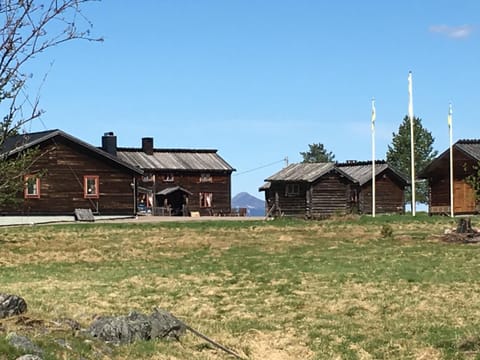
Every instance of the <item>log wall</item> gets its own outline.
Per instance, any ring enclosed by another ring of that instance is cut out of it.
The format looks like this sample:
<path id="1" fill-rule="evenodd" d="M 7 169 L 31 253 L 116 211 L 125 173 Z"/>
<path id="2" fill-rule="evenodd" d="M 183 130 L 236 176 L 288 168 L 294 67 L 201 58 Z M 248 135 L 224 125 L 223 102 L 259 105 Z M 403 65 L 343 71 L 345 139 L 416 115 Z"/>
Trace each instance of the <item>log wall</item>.
<path id="1" fill-rule="evenodd" d="M 375 186 L 376 190 L 376 195 L 375 197 L 376 201 L 375 212 L 379 214 L 382 213 L 404 213 L 404 191 L 403 187 L 392 180 L 389 176 L 385 175 L 386 176 L 379 176 L 376 180 Z M 372 183 L 368 182 L 360 189 L 359 198 L 359 211 L 364 214 L 372 214 Z"/>
<path id="2" fill-rule="evenodd" d="M 136 212 L 133 182 L 134 176 L 132 172 L 112 162 L 107 161 L 99 155 L 88 154 L 80 148 L 56 138 L 55 141 L 43 144 L 39 150 L 40 156 L 32 168 L 31 174 L 44 170 L 44 173 L 40 179 L 40 198 L 28 199 L 23 198 L 23 189 L 20 189 L 18 196 L 19 203 L 11 206 L 6 206 L 0 210 L 1 214 L 44 215 L 72 215 L 75 208 L 87 208 L 98 214 L 111 214 L 132 215 Z M 84 175 L 93 175 L 99 177 L 99 199 L 84 199 Z"/>
<path id="3" fill-rule="evenodd" d="M 140 186 L 150 189 L 155 193 L 170 187 L 180 186 L 194 194 L 189 197 L 188 207 L 190 211 L 198 211 L 202 216 L 211 215 L 220 215 L 225 214 L 227 215 L 231 213 L 231 173 L 227 172 L 222 172 L 204 171 L 200 172 L 168 171 L 167 173 L 162 171 L 155 171 L 155 182 L 143 182 L 141 175 L 138 180 Z M 212 208 L 200 207 L 200 192 L 212 193 Z M 207 172 L 211 175 L 211 182 L 204 182 L 200 181 L 200 175 Z M 169 182 L 164 182 L 164 175 L 173 175 L 173 181 Z M 163 204 L 159 204 L 161 207 Z"/>

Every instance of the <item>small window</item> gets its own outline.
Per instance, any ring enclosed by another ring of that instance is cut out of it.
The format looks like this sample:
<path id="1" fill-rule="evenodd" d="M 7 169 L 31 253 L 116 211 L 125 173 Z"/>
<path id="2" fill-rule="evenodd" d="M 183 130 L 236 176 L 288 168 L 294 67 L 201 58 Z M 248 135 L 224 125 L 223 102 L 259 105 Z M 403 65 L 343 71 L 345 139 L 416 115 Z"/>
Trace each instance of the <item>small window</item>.
<path id="1" fill-rule="evenodd" d="M 25 178 L 25 184 L 24 197 L 27 198 L 40 198 L 40 179 L 37 177 L 31 175 L 27 175 Z"/>
<path id="2" fill-rule="evenodd" d="M 167 174 L 163 176 L 163 182 L 174 182 L 174 175 L 172 174 Z"/>
<path id="3" fill-rule="evenodd" d="M 155 176 L 152 174 L 146 174 L 142 176 L 142 181 L 145 182 L 153 182 L 155 180 Z"/>
<path id="4" fill-rule="evenodd" d="M 212 176 L 208 173 L 202 173 L 200 176 L 200 182 L 203 183 L 209 182 L 211 183 L 213 181 Z"/>
<path id="5" fill-rule="evenodd" d="M 99 177 L 97 176 L 84 176 L 84 197 L 87 198 L 98 198 L 99 196 Z"/>
<path id="6" fill-rule="evenodd" d="M 292 196 L 299 195 L 300 193 L 300 188 L 299 184 L 287 184 L 286 187 L 286 196 Z"/>
<path id="7" fill-rule="evenodd" d="M 202 208 L 208 208 L 212 207 L 213 195 L 213 193 L 211 193 L 201 192 L 200 194 L 199 192 L 200 206 Z"/>

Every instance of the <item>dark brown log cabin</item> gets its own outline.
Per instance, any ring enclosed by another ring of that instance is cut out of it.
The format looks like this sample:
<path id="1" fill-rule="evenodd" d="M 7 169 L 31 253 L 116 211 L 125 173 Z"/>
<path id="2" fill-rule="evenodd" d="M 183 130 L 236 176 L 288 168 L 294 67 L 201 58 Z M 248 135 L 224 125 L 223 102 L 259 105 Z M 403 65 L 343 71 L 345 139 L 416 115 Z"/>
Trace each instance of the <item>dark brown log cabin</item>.
<path id="1" fill-rule="evenodd" d="M 301 163 L 299 164 L 292 164 L 277 173 L 266 179 L 266 183 L 259 191 L 265 191 L 266 209 L 267 213 L 276 216 L 286 216 L 312 218 L 319 218 L 336 214 L 344 214 L 350 212 L 349 200 L 351 189 L 354 184 L 354 180 L 340 170 L 336 168 L 334 163 Z"/>
<path id="2" fill-rule="evenodd" d="M 375 212 L 380 214 L 383 213 L 404 213 L 405 193 L 405 189 L 409 183 L 405 175 L 393 168 L 383 161 L 375 161 Z M 355 161 L 343 164 L 337 164 L 337 167 L 354 179 L 358 185 L 352 195 L 352 207 L 362 214 L 372 214 L 372 162 L 357 162 Z"/>
<path id="3" fill-rule="evenodd" d="M 469 214 L 473 214 L 478 213 L 479 208 L 478 200 L 472 187 L 468 182 L 466 178 L 477 171 L 474 167 L 478 167 L 480 160 L 480 140 L 459 140 L 452 146 L 453 154 L 453 209 L 454 215 Z M 427 180 L 429 185 L 429 214 L 450 214 L 450 150 L 447 149 L 430 163 L 418 176 Z"/>
<path id="4" fill-rule="evenodd" d="M 76 208 L 91 209 L 94 214 L 107 215 L 132 215 L 136 213 L 135 180 L 143 171 L 123 161 L 60 130 L 51 130 L 42 132 L 26 134 L 10 138 L 5 144 L 3 150 L 9 152 L 11 157 L 26 149 L 37 148 L 38 156 L 26 177 L 26 181 L 30 178 L 35 179 L 18 192 L 18 202 L 0 209 L 0 213 L 4 215 L 73 215 Z M 36 179 L 36 174 L 42 174 Z"/>
<path id="5" fill-rule="evenodd" d="M 259 190 L 265 192 L 267 214 L 272 214 L 276 216 L 289 216 L 311 218 L 322 218 L 337 214 L 358 213 L 371 213 L 372 185 L 372 162 L 352 164 L 313 163 L 292 164 L 279 172 L 266 179 L 266 183 Z M 397 213 L 403 211 L 404 191 L 407 182 L 403 176 L 383 162 L 378 162 L 376 166 L 376 213 Z"/>
<path id="6" fill-rule="evenodd" d="M 145 204 L 143 209 L 157 215 L 189 215 L 193 212 L 198 212 L 201 216 L 231 214 L 231 173 L 236 170 L 228 164 L 215 150 L 203 149 L 159 149 L 154 147 L 154 141 L 152 137 L 142 138 L 142 148 L 117 148 L 116 136 L 112 133 L 106 133 L 102 139 L 102 145 L 103 149 L 116 155 L 120 159 L 143 170 L 144 174 L 138 177 L 139 191 L 138 198 L 139 204 Z"/>

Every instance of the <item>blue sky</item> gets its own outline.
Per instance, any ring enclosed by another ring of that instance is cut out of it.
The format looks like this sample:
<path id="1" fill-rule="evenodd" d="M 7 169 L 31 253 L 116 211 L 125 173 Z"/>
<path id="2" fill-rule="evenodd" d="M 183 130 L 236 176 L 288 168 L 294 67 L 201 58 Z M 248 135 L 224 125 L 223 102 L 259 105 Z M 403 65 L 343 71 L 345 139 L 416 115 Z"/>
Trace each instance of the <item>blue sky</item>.
<path id="1" fill-rule="evenodd" d="M 434 147 L 441 152 L 448 147 L 447 117 L 449 102 L 453 105 L 454 139 L 480 137 L 478 128 L 480 92 L 480 1 L 410 0 L 397 1 L 241 0 L 157 0 L 132 1 L 105 0 L 84 6 L 84 13 L 93 23 L 93 34 L 105 38 L 103 43 L 71 42 L 39 56 L 28 70 L 35 74 L 28 88 L 34 96 L 38 90 L 38 84 L 48 71 L 48 76 L 40 91 L 40 105 L 46 112 L 26 129 L 32 131 L 59 128 L 98 147 L 103 132 L 112 131 L 117 135 L 119 146 L 140 147 L 141 137 L 154 136 L 155 147 L 172 148 L 213 148 L 237 170 L 232 177 L 232 197 L 243 190 L 263 199 L 263 194 L 257 191 L 263 180 L 283 168 L 285 156 L 291 162 L 301 162 L 300 152 L 308 150 L 308 144 L 322 142 L 338 161 L 371 159 L 370 117 L 372 96 L 376 98 L 376 157 L 381 160 L 408 109 L 408 71 L 412 70 L 414 112 L 436 139 Z"/>

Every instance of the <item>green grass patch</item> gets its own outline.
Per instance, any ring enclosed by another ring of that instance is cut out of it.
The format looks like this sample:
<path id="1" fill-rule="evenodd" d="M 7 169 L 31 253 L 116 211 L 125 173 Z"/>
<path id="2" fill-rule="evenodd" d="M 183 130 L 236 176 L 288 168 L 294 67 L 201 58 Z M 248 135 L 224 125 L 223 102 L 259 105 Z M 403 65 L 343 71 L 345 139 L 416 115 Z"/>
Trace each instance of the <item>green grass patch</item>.
<path id="1" fill-rule="evenodd" d="M 164 308 L 208 336 L 252 359 L 278 358 L 291 359 L 300 358 L 309 359 L 340 358 L 344 359 L 375 358 L 391 359 L 406 358 L 453 359 L 480 357 L 480 342 L 476 332 L 480 310 L 479 246 L 441 242 L 443 230 L 456 226 L 449 217 L 403 216 L 353 217 L 316 221 L 281 219 L 273 221 L 210 221 L 128 224 L 82 224 L 5 228 L 0 230 L 0 280 L 2 292 L 13 293 L 26 298 L 29 308 L 28 317 L 48 325 L 60 318 L 71 318 L 86 328 L 97 315 L 124 315 L 133 310 L 149 312 L 155 307 Z M 25 328 L 8 319 L 0 321 L 0 359 L 15 358 L 5 336 L 11 330 L 31 336 L 46 350 L 47 358 L 178 359 L 191 358 L 202 359 L 223 358 L 221 352 L 190 334 L 178 342 L 148 341 L 114 347 L 84 337 L 81 333 L 69 332 L 63 333 L 49 326 Z M 67 348 L 58 341 L 59 337 L 69 344 Z"/>

